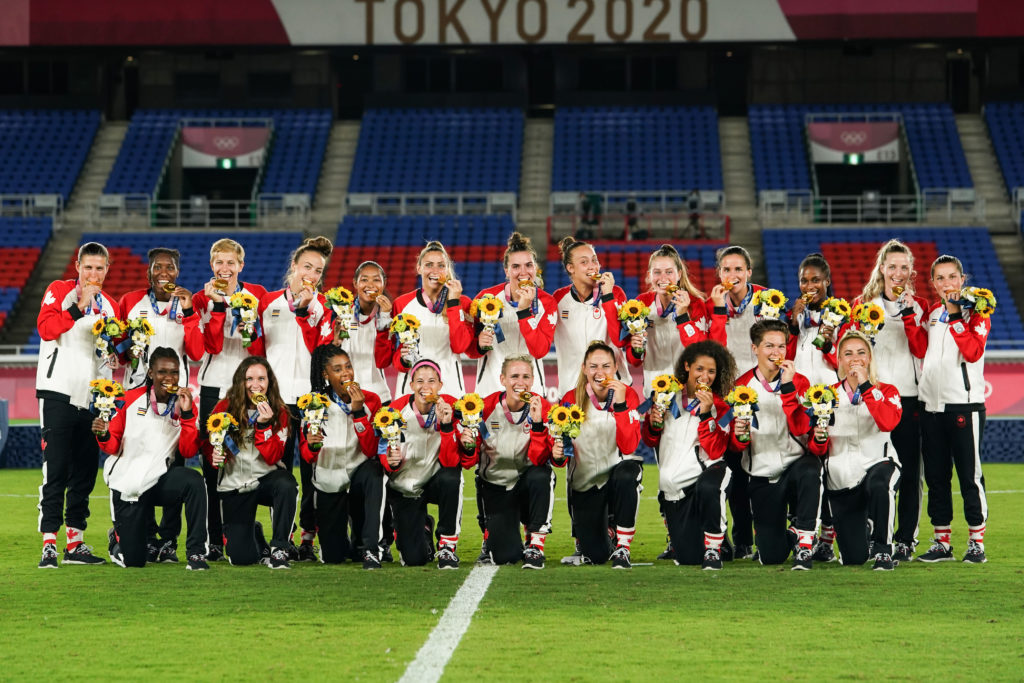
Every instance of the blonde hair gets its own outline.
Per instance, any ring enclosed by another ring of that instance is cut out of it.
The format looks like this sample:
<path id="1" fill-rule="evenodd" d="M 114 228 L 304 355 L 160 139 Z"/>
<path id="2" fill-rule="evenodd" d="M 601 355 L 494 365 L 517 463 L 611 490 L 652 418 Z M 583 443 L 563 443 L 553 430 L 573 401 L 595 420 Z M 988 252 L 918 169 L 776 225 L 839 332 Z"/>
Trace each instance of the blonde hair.
<path id="1" fill-rule="evenodd" d="M 846 374 L 842 367 L 840 356 L 843 346 L 851 341 L 857 340 L 862 342 L 867 348 L 869 353 L 868 376 L 869 382 L 873 385 L 878 382 L 876 364 L 872 345 L 870 339 L 862 332 L 854 328 L 850 328 L 843 336 L 837 345 L 836 353 L 836 357 L 839 367 L 837 371 L 840 380 L 846 380 Z"/>
<path id="2" fill-rule="evenodd" d="M 426 254 L 433 252 L 438 252 L 442 254 L 445 260 L 446 266 L 446 273 L 449 279 L 455 279 L 455 272 L 454 265 L 450 256 L 446 250 L 443 244 L 438 241 L 429 241 L 418 255 L 416 265 L 420 267 Z"/>
<path id="3" fill-rule="evenodd" d="M 687 268 L 678 251 L 672 244 L 664 244 L 651 254 L 648 264 L 648 275 L 653 265 L 654 260 L 658 258 L 668 258 L 673 261 L 680 273 L 679 279 L 675 284 L 680 287 L 685 289 L 691 296 L 695 297 L 704 298 L 704 294 L 693 285 L 689 278 Z M 654 283 L 650 282 L 652 292 L 654 288 Z"/>
<path id="4" fill-rule="evenodd" d="M 884 291 L 884 278 L 882 271 L 887 256 L 894 253 L 905 254 L 908 258 L 911 271 L 907 286 L 913 294 L 913 284 L 916 273 L 913 269 L 914 259 L 912 252 L 909 247 L 898 239 L 891 239 L 880 247 L 876 255 L 876 259 L 868 281 L 861 294 L 861 302 L 868 302 L 882 295 Z"/>
<path id="5" fill-rule="evenodd" d="M 534 360 L 531 356 L 525 355 L 516 355 L 508 356 L 503 360 L 500 373 L 501 375 L 505 375 L 508 367 L 513 363 L 525 363 L 531 368 L 531 374 L 534 370 Z"/>
<path id="6" fill-rule="evenodd" d="M 575 403 L 582 408 L 586 403 L 588 394 L 586 390 L 588 381 L 583 371 L 584 367 L 589 356 L 596 352 L 601 351 L 607 352 L 611 357 L 616 370 L 618 369 L 618 362 L 614 351 L 611 346 L 601 341 L 592 341 L 588 346 L 582 361 L 578 380 L 575 389 Z"/>
<path id="7" fill-rule="evenodd" d="M 225 238 L 215 241 L 210 249 L 210 258 L 211 264 L 214 259 L 216 253 L 226 252 L 235 254 L 240 262 L 244 263 L 245 259 L 245 251 L 241 244 L 229 238 Z"/>

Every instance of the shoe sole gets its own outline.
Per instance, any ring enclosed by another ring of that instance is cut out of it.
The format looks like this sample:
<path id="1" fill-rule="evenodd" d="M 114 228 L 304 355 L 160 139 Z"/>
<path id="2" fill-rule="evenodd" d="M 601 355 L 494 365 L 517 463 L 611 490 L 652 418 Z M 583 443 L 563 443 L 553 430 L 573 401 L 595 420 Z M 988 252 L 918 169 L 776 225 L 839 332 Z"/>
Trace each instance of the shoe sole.
<path id="1" fill-rule="evenodd" d="M 631 566 L 612 565 L 612 569 L 617 570 L 628 570 L 632 568 Z"/>
<path id="2" fill-rule="evenodd" d="M 51 564 L 53 565 L 48 564 L 44 565 L 45 564 L 42 564 L 38 565 L 39 570 L 40 569 L 57 569 L 60 567 L 56 564 Z"/>
<path id="3" fill-rule="evenodd" d="M 522 566 L 522 569 L 527 570 L 537 570 L 544 569 L 545 565 L 543 564 L 539 565 L 539 566 L 527 564 L 524 563 Z"/>
<path id="4" fill-rule="evenodd" d="M 703 572 L 704 571 L 720 571 L 722 567 L 702 567 Z"/>
<path id="5" fill-rule="evenodd" d="M 813 568 L 810 567 L 798 566 L 794 566 L 790 569 L 793 571 L 809 571 Z"/>
<path id="6" fill-rule="evenodd" d="M 288 566 L 278 566 L 268 565 L 268 567 L 272 570 L 287 570 L 291 568 Z"/>
<path id="7" fill-rule="evenodd" d="M 125 568 L 125 565 L 123 561 L 118 560 L 113 557 L 111 557 L 111 563 L 122 568 Z"/>
<path id="8" fill-rule="evenodd" d="M 186 570 L 191 571 L 208 571 L 209 569 L 208 567 L 204 567 L 196 568 L 190 566 L 186 566 Z"/>
<path id="9" fill-rule="evenodd" d="M 445 566 L 443 567 L 438 567 L 439 570 L 456 570 L 460 568 L 456 566 Z"/>
<path id="10" fill-rule="evenodd" d="M 952 557 L 946 557 L 934 559 L 926 559 L 918 556 L 917 561 L 930 564 L 933 563 L 944 562 L 949 561 L 953 561 L 956 559 Z"/>
<path id="11" fill-rule="evenodd" d="M 962 560 L 962 562 L 968 564 L 982 564 L 987 563 L 987 558 L 979 560 L 974 560 L 966 559 L 966 558 Z"/>
<path id="12" fill-rule="evenodd" d="M 873 567 L 873 571 L 894 571 L 894 567 Z"/>
<path id="13" fill-rule="evenodd" d="M 100 559 L 100 562 L 88 562 L 72 560 L 65 560 L 60 564 L 67 565 L 95 566 L 106 564 L 105 560 Z"/>

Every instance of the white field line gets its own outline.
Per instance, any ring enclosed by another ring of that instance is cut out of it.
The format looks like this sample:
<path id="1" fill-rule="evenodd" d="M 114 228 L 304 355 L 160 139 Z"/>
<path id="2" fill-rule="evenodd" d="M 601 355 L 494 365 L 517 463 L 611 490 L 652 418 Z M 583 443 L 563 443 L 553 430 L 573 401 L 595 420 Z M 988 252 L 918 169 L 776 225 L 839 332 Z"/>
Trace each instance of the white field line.
<path id="1" fill-rule="evenodd" d="M 444 669 L 469 626 L 471 619 L 499 567 L 493 566 L 475 566 L 448 605 L 437 625 L 406 670 L 399 683 L 434 683 L 440 679 Z"/>

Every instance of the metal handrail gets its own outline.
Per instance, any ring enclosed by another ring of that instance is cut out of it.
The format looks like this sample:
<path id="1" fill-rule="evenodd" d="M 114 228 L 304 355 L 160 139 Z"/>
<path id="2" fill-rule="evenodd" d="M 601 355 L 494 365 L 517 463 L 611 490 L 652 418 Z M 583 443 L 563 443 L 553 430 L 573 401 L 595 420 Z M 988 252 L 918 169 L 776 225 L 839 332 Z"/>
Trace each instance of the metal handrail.
<path id="1" fill-rule="evenodd" d="M 517 193 L 492 192 L 428 192 L 424 193 L 408 192 L 381 192 L 377 193 L 348 193 L 345 207 L 346 213 L 393 214 L 405 215 L 412 214 L 452 214 L 481 213 L 485 214 L 508 213 L 515 219 L 518 205 L 518 197 Z"/>

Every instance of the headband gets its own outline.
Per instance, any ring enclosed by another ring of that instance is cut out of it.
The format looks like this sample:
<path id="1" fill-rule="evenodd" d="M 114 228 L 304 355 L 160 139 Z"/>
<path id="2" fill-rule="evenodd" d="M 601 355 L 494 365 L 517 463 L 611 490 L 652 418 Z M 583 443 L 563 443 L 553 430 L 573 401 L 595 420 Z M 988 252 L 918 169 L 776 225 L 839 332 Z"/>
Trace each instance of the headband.
<path id="1" fill-rule="evenodd" d="M 428 367 L 434 369 L 438 375 L 439 381 L 441 378 L 441 373 L 439 365 L 433 361 L 428 359 L 421 359 L 414 364 L 409 370 L 408 375 L 411 378 L 417 370 L 423 367 Z"/>

